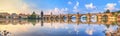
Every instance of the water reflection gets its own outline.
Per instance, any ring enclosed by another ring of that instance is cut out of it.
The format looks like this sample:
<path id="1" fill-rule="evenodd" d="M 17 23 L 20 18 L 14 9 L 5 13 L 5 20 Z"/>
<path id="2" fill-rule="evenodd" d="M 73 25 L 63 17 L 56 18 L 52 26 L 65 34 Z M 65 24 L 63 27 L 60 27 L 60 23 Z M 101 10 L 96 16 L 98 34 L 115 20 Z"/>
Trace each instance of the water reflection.
<path id="1" fill-rule="evenodd" d="M 99 22 L 94 23 L 90 22 L 88 22 L 92 24 L 87 24 L 87 22 L 82 22 L 79 20 L 72 19 L 68 21 L 60 19 L 59 21 L 59 19 L 55 20 L 56 19 L 52 20 L 24 20 L 20 19 L 22 20 L 0 20 L 0 30 L 6 30 L 15 35 L 16 36 L 107 36 L 108 34 L 108 36 L 112 34 L 117 33 L 116 35 L 118 35 L 119 32 L 115 32 L 120 30 L 118 29 L 119 27 L 118 23 L 120 22 L 116 22 L 116 24 L 110 23 L 103 23 L 101 22 L 97 23 Z M 71 20 L 76 20 L 74 22 Z"/>

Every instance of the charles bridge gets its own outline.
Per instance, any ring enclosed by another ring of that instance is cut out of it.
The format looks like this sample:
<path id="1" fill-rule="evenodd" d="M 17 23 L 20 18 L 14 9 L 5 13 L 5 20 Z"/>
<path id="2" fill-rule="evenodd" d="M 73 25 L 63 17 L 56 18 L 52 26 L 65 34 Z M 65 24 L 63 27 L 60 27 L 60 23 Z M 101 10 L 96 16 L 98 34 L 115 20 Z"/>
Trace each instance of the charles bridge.
<path id="1" fill-rule="evenodd" d="M 61 19 L 66 19 L 67 22 L 70 22 L 71 21 L 73 16 L 75 17 L 77 23 L 78 22 L 83 22 L 79 19 L 82 19 L 82 16 L 86 16 L 86 22 L 83 23 L 101 23 L 101 21 L 104 21 L 102 23 L 107 22 L 105 23 L 110 23 L 114 21 L 119 21 L 120 19 L 119 20 L 120 17 L 118 13 L 114 12 L 114 15 L 111 11 L 110 13 L 94 13 L 82 14 L 76 13 L 78 14 L 67 14 L 53 15 L 52 13 L 49 15 L 43 15 L 43 18 L 48 21 L 50 20 L 54 20 L 58 19 L 56 20 Z M 91 22 L 91 18 L 92 19 L 95 18 L 93 19 L 98 21 L 96 22 Z M 97 17 L 92 17 L 95 16 Z"/>

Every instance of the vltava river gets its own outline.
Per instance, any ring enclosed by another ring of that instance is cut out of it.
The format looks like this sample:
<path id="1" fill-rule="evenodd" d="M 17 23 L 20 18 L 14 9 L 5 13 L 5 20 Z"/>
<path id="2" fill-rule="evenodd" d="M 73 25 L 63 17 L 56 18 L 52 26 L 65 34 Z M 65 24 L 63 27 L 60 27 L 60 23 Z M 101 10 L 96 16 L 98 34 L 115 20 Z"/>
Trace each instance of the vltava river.
<path id="1" fill-rule="evenodd" d="M 87 22 L 82 22 L 78 20 L 74 19 L 68 21 L 66 20 L 0 20 L 0 35 L 4 35 L 5 36 L 5 35 L 16 36 L 106 36 L 106 33 L 111 33 L 111 34 L 116 32 L 118 30 L 119 26 L 117 23 L 113 23 L 115 24 L 111 23 L 109 24 L 105 23 L 101 23 L 93 22 L 95 23 Z"/>

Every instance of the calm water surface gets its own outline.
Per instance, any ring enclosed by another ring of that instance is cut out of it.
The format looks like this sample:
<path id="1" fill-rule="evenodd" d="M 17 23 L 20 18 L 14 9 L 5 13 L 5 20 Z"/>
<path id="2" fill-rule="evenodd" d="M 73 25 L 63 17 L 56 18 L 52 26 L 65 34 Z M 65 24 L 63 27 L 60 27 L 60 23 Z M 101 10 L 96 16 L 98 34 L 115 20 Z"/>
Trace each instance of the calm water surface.
<path id="1" fill-rule="evenodd" d="M 44 21 L 30 20 L 15 20 L 9 21 L 10 20 L 6 21 L 0 21 L 0 31 L 3 32 L 1 31 L 6 31 L 10 33 L 11 34 L 13 35 L 11 36 L 105 36 L 105 32 L 108 31 L 112 32 L 116 31 L 119 26 L 117 25 L 113 25 L 99 24 L 84 24 L 78 23 L 80 24 L 72 23 L 67 23 L 56 21 L 50 21 L 46 20 L 48 21 Z M 71 20 L 74 21 L 76 20 Z"/>

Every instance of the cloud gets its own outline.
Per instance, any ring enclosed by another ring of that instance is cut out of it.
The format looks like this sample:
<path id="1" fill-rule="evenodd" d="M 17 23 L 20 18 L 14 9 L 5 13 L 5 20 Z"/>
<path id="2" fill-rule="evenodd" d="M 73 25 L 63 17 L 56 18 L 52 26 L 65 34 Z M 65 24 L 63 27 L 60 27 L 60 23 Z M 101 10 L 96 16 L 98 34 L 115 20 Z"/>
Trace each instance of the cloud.
<path id="1" fill-rule="evenodd" d="M 73 3 L 70 1 L 67 3 L 71 5 Z"/>
<path id="2" fill-rule="evenodd" d="M 120 3 L 120 0 L 117 1 Z"/>
<path id="3" fill-rule="evenodd" d="M 0 12 L 4 12 L 13 13 L 30 13 L 34 10 L 35 10 L 33 6 L 36 6 L 32 4 L 27 4 L 27 3 L 23 1 L 25 0 L 0 0 Z"/>
<path id="4" fill-rule="evenodd" d="M 73 12 L 80 12 L 80 10 L 78 9 L 74 9 Z"/>
<path id="5" fill-rule="evenodd" d="M 106 4 L 106 6 L 105 11 L 107 9 L 111 10 L 115 10 L 116 8 L 114 7 L 118 4 L 114 3 L 110 3 Z"/>
<path id="6" fill-rule="evenodd" d="M 55 15 L 64 14 L 68 12 L 68 8 L 64 8 L 58 9 L 60 8 L 55 8 L 51 10 L 47 10 L 46 13 L 47 14 L 51 14 L 51 13 Z"/>
<path id="7" fill-rule="evenodd" d="M 79 5 L 79 2 L 77 1 L 75 6 L 73 8 L 73 12 L 79 12 L 81 10 L 78 9 Z"/>
<path id="8" fill-rule="evenodd" d="M 77 0 L 76 5 L 77 6 L 79 6 L 79 2 Z"/>
<path id="9" fill-rule="evenodd" d="M 91 4 L 87 4 L 84 6 L 88 9 L 93 9 L 97 7 L 92 4 L 94 3 L 89 3 Z"/>
<path id="10" fill-rule="evenodd" d="M 79 2 L 77 0 L 75 7 L 74 5 L 74 9 L 78 9 L 79 5 Z"/>

